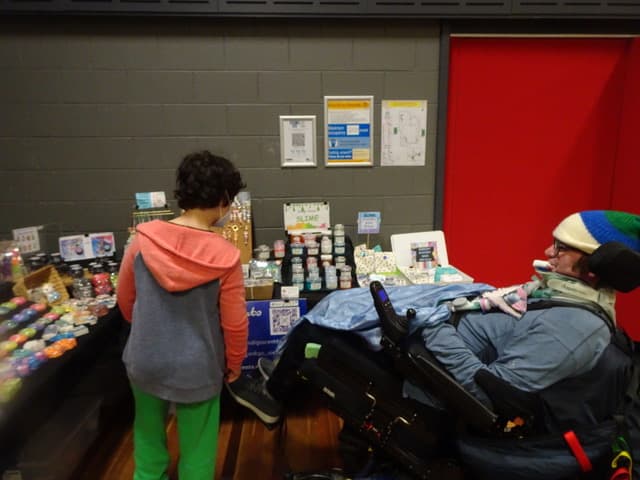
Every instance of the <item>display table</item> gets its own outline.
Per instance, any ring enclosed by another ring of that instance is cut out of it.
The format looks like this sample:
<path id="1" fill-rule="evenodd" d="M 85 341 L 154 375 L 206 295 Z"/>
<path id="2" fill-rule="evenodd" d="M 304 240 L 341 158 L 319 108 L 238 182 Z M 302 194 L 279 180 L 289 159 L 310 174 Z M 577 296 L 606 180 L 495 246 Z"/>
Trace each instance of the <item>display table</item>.
<path id="1" fill-rule="evenodd" d="M 66 422 L 61 422 L 58 413 L 68 403 L 81 398 L 95 405 L 103 405 L 121 401 L 123 395 L 128 395 L 125 370 L 120 359 L 129 325 L 124 321 L 117 307 L 98 320 L 97 324 L 89 327 L 89 333 L 77 338 L 77 347 L 58 358 L 47 361 L 37 370 L 23 379 L 22 386 L 15 396 L 9 403 L 3 405 L 0 414 L 0 474 L 7 469 L 16 467 L 23 451 L 26 446 L 33 446 L 34 440 L 45 426 L 62 442 L 70 431 L 76 431 L 82 415 L 81 411 L 76 411 L 77 419 L 71 411 Z M 53 418 L 57 419 L 58 425 L 47 425 Z"/>

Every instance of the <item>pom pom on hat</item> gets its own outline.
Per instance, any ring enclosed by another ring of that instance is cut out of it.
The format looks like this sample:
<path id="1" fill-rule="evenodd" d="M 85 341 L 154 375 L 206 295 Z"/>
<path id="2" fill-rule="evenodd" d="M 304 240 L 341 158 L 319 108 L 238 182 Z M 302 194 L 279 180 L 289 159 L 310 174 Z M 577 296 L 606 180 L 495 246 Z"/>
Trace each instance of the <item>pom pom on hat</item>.
<path id="1" fill-rule="evenodd" d="M 640 252 L 640 216 L 623 212 L 599 210 L 592 210 L 572 214 L 560 222 L 553 232 L 554 238 L 568 245 L 584 252 L 590 254 L 602 244 L 613 241 L 622 243 L 636 252 Z"/>

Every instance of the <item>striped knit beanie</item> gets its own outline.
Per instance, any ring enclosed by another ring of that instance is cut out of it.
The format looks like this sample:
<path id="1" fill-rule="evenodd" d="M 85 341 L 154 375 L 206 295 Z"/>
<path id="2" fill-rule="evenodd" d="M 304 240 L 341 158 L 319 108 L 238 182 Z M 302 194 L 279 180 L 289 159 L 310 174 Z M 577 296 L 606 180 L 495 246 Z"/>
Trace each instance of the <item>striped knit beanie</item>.
<path id="1" fill-rule="evenodd" d="M 560 222 L 553 232 L 554 238 L 589 255 L 602 244 L 613 241 L 622 243 L 636 252 L 640 252 L 640 216 L 624 212 L 599 210 L 592 210 L 572 214 Z"/>

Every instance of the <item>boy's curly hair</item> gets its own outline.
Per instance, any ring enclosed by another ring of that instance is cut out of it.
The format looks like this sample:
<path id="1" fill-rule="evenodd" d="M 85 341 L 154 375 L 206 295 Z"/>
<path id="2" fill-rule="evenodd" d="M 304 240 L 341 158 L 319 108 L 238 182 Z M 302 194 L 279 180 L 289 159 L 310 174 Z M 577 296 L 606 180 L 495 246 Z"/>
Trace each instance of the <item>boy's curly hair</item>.
<path id="1" fill-rule="evenodd" d="M 176 172 L 176 188 L 173 194 L 180 208 L 186 210 L 197 208 L 211 208 L 221 205 L 227 207 L 240 190 L 246 187 L 239 172 L 231 161 L 223 157 L 214 155 L 207 150 L 192 153 L 185 156 Z"/>

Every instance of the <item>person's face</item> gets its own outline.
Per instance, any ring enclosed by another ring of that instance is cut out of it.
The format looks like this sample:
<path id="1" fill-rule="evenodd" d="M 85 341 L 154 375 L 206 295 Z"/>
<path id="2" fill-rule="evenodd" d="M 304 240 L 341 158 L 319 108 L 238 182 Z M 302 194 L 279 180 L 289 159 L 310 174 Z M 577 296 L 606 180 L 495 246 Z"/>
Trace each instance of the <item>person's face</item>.
<path id="1" fill-rule="evenodd" d="M 580 270 L 578 267 L 578 261 L 586 255 L 585 253 L 567 245 L 555 239 L 554 243 L 545 250 L 545 254 L 548 258 L 549 263 L 553 272 L 577 278 L 582 278 Z"/>

